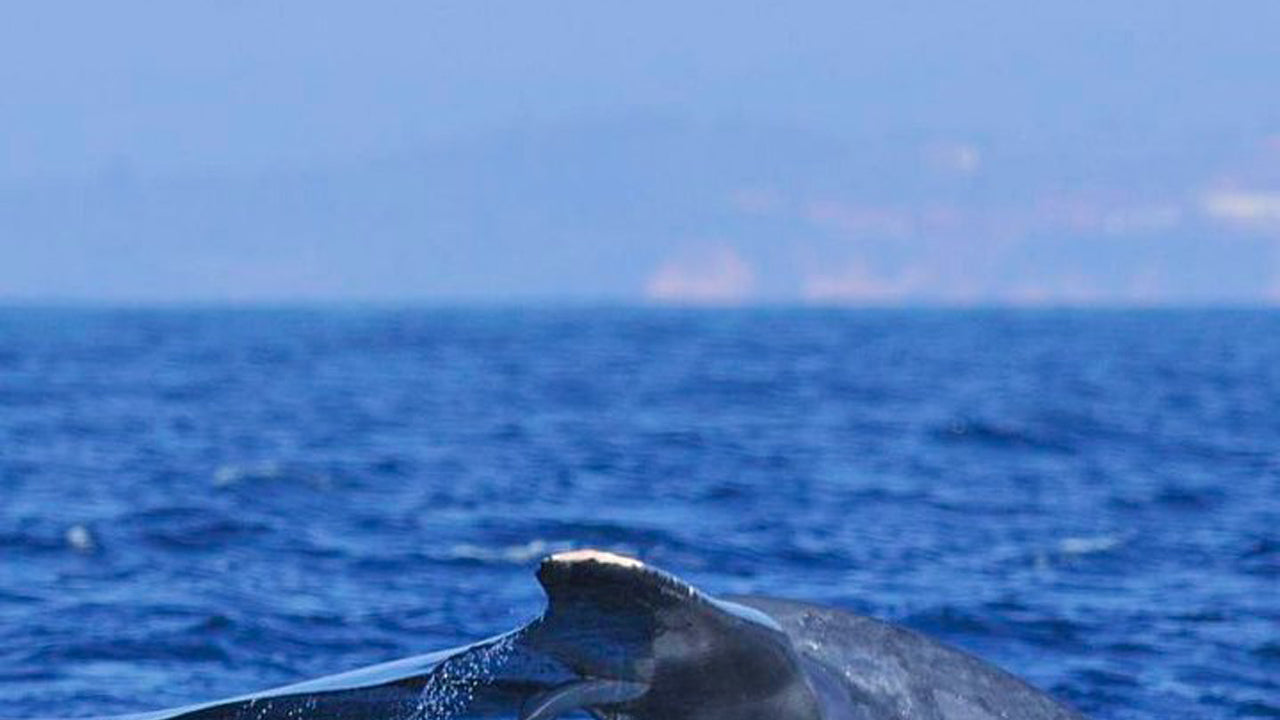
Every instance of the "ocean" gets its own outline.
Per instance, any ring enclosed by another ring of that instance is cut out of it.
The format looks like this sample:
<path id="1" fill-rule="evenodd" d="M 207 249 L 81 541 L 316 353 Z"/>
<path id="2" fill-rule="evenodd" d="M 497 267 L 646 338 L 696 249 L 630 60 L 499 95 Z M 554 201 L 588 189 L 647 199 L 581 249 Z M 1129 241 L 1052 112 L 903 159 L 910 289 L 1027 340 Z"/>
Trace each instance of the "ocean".
<path id="1" fill-rule="evenodd" d="M 673 309 L 651 308 L 11 308 L 0 310 L 0 718 L 100 715 L 144 710 L 233 695 L 458 644 L 505 631 L 539 614 L 543 598 L 532 573 L 542 555 L 592 546 L 632 554 L 718 593 L 756 593 L 812 600 L 902 623 L 989 659 L 1100 719 L 1280 717 L 1280 313 L 1259 311 Z"/>

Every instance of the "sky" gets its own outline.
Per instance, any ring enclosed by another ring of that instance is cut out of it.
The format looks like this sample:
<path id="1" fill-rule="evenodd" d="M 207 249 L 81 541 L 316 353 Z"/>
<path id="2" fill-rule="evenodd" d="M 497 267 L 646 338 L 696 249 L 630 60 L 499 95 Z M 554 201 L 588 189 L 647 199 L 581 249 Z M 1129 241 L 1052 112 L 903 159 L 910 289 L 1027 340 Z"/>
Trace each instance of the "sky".
<path id="1" fill-rule="evenodd" d="M 0 36 L 0 300 L 113 302 L 452 301 L 590 300 L 692 304 L 1280 304 L 1280 4 L 1273 2 L 925 2 L 539 3 L 493 2 L 51 2 L 8 7 Z"/>

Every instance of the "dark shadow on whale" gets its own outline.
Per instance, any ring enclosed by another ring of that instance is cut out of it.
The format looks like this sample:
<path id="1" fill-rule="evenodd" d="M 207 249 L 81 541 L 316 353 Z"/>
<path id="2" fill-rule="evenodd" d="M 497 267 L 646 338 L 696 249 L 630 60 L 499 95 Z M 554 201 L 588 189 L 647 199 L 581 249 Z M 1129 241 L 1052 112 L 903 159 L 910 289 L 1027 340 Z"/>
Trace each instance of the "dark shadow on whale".
<path id="1" fill-rule="evenodd" d="M 591 550 L 547 557 L 537 573 L 549 599 L 544 615 L 515 631 L 468 646 L 407 659 L 238 698 L 168 710 L 119 717 L 123 720 L 428 720 L 503 717 L 530 720 L 590 716 L 606 720 L 880 720 L 892 718 L 936 720 L 1082 720 L 1083 716 L 996 667 L 906 629 L 843 611 L 790 601 L 748 597 L 718 600 L 668 574 L 627 558 Z"/>

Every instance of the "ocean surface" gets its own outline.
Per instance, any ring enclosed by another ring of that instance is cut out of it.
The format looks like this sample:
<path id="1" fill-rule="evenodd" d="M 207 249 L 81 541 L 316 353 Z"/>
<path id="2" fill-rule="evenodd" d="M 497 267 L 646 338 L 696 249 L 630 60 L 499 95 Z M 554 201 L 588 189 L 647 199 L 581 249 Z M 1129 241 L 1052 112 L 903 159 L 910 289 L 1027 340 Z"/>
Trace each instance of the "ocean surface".
<path id="1" fill-rule="evenodd" d="M 599 547 L 636 555 L 719 593 L 758 593 L 814 600 L 903 623 L 988 658 L 1101 719 L 1280 717 L 1280 313 L 1240 311 L 900 311 L 584 309 L 9 310 L 0 310 L 0 717 L 73 716 L 138 711 L 237 694 L 441 648 L 505 631 L 537 615 L 543 600 L 532 573 L 541 555 L 568 548 Z"/>

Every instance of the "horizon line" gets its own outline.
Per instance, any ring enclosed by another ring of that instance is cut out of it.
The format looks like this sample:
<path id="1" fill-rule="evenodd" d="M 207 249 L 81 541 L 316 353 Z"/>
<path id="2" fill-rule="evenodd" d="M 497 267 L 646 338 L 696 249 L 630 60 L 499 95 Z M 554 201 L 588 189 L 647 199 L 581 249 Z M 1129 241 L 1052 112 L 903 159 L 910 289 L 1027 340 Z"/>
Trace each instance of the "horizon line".
<path id="1" fill-rule="evenodd" d="M 729 302 L 676 302 L 629 298 L 555 296 L 503 297 L 376 298 L 340 297 L 290 298 L 180 298 L 6 297 L 0 294 L 0 310 L 174 310 L 384 310 L 636 310 L 706 312 L 762 311 L 773 310 L 800 311 L 1028 311 L 1106 311 L 1280 311 L 1280 301 L 1269 299 L 1193 299 L 1137 302 L 1120 300 L 1023 302 L 994 300 L 978 301 L 821 302 L 798 299 L 766 299 Z"/>

